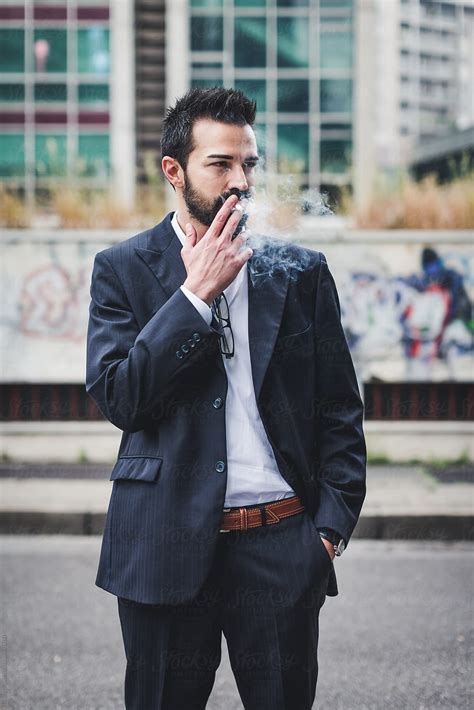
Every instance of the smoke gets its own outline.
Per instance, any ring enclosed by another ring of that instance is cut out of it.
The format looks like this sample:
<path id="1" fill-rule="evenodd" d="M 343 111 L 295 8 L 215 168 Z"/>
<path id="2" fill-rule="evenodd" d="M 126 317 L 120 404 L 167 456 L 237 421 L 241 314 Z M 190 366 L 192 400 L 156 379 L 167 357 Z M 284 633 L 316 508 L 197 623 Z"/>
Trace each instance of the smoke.
<path id="1" fill-rule="evenodd" d="M 295 244 L 301 229 L 301 220 L 304 214 L 319 217 L 334 214 L 327 203 L 327 195 L 314 189 L 300 190 L 298 182 L 298 176 L 290 174 L 282 175 L 272 175 L 266 172 L 264 178 L 248 200 L 245 208 L 248 218 L 245 229 L 247 236 L 247 240 L 243 248 L 251 247 L 254 253 L 248 264 L 248 270 L 254 286 L 282 272 L 287 273 L 290 279 L 296 279 L 298 271 L 302 271 L 310 265 L 311 257 L 306 250 Z"/>

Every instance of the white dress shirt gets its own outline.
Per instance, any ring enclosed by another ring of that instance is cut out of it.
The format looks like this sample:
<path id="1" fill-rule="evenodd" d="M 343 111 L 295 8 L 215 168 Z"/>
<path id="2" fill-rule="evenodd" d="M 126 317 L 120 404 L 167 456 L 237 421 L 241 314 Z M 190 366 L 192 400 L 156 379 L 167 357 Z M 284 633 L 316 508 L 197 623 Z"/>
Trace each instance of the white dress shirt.
<path id="1" fill-rule="evenodd" d="M 248 284 L 247 264 L 245 263 L 232 283 L 224 290 L 229 306 L 231 324 L 234 337 L 234 356 L 228 359 L 222 356 L 228 380 L 228 388 L 226 400 L 227 484 L 224 507 L 244 506 L 282 499 L 295 494 L 280 472 L 258 411 L 252 377 L 248 332 Z M 182 289 L 209 326 L 212 319 L 211 308 L 201 299 L 182 285 Z M 186 238 L 177 220 L 176 211 L 171 223 L 183 246 Z"/>

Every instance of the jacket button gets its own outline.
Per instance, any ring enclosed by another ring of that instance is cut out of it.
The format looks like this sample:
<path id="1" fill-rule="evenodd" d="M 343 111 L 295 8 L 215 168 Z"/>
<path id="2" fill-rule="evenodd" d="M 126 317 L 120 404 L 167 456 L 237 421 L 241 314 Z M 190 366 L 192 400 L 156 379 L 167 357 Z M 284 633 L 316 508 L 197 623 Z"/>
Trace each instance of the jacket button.
<path id="1" fill-rule="evenodd" d="M 215 470 L 219 473 L 221 473 L 225 471 L 226 466 L 224 461 L 218 461 L 215 466 Z"/>
<path id="2" fill-rule="evenodd" d="M 184 344 L 181 346 L 181 350 L 185 353 L 188 353 L 190 350 L 190 348 L 188 344 Z"/>
<path id="3" fill-rule="evenodd" d="M 223 403 L 223 402 L 222 398 L 218 397 L 213 401 L 213 407 L 216 409 L 220 409 Z"/>
<path id="4" fill-rule="evenodd" d="M 188 343 L 191 348 L 194 348 L 196 344 L 195 345 L 195 341 L 191 338 L 189 338 L 187 342 L 188 342 Z"/>
<path id="5" fill-rule="evenodd" d="M 178 350 L 177 352 L 176 350 L 176 356 L 178 359 L 182 359 L 184 355 L 184 353 L 180 351 L 182 350 Z"/>
<path id="6" fill-rule="evenodd" d="M 192 334 L 194 335 L 192 336 L 195 341 L 195 342 L 199 342 L 201 339 L 200 334 L 196 332 Z"/>

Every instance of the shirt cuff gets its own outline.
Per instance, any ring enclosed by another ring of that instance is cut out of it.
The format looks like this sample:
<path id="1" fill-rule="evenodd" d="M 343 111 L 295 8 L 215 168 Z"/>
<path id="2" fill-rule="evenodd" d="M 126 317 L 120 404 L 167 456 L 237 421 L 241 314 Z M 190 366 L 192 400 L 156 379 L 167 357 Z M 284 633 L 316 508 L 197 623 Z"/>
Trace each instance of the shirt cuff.
<path id="1" fill-rule="evenodd" d="M 210 325 L 212 320 L 212 311 L 210 307 L 205 302 L 183 285 L 179 286 L 183 292 L 195 307 L 198 311 L 207 324 Z"/>
<path id="2" fill-rule="evenodd" d="M 322 531 L 327 530 L 328 530 L 336 534 L 338 538 L 343 540 L 346 545 L 346 541 L 344 537 L 337 531 L 332 528 L 330 528 L 327 526 L 321 526 L 317 528 L 319 532 L 321 529 Z"/>

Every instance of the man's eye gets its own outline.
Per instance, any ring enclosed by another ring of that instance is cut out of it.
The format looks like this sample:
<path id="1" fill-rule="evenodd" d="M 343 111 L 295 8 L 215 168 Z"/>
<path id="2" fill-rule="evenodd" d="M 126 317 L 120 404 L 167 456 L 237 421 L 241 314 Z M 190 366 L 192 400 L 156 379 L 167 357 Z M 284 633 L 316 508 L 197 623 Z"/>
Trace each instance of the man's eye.
<path id="1" fill-rule="evenodd" d="M 244 167 L 251 169 L 256 167 L 256 163 L 244 163 Z"/>
<path id="2" fill-rule="evenodd" d="M 219 166 L 223 167 L 226 167 L 227 165 L 228 164 L 224 161 L 219 161 L 221 162 L 217 162 L 210 164 L 213 165 Z"/>

